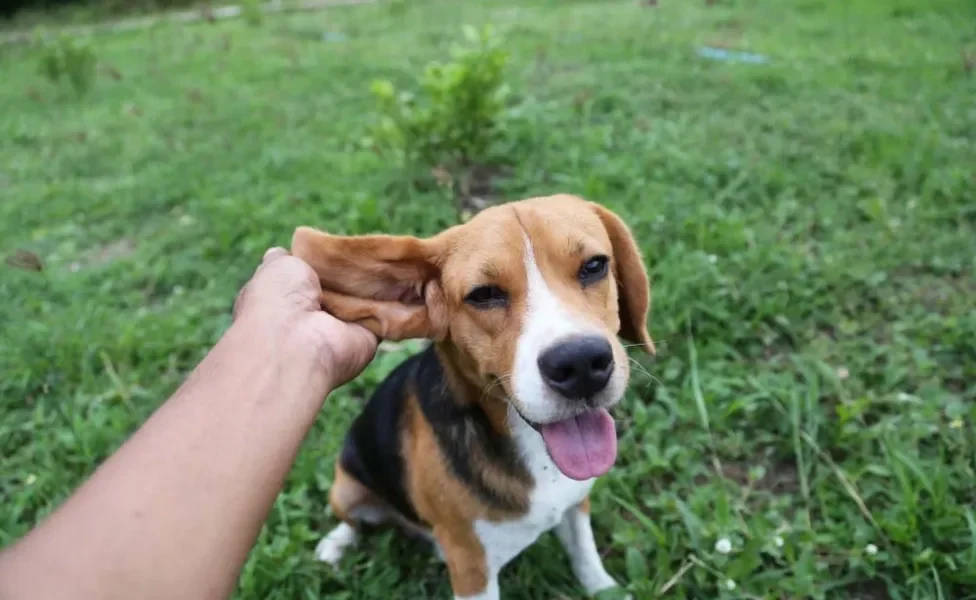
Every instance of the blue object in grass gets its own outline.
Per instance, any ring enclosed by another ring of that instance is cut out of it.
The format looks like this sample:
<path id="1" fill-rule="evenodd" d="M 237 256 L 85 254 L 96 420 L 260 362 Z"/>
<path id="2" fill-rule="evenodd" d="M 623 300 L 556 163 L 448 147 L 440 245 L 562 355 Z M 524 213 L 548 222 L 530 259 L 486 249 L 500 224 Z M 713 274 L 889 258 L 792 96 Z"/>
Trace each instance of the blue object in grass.
<path id="1" fill-rule="evenodd" d="M 716 60 L 731 62 L 762 63 L 768 62 L 768 58 L 759 54 L 731 51 L 725 49 L 709 47 L 699 47 L 698 54 L 703 57 Z"/>

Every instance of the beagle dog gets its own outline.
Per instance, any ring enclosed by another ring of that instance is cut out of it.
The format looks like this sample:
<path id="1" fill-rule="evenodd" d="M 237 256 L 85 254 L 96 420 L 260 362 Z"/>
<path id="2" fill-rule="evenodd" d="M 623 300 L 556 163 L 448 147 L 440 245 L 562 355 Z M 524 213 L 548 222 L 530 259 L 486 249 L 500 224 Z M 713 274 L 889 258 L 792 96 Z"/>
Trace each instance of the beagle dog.
<path id="1" fill-rule="evenodd" d="M 361 524 L 392 522 L 430 539 L 447 566 L 454 598 L 498 599 L 500 570 L 542 534 L 554 529 L 582 587 L 590 595 L 619 586 L 603 566 L 591 526 L 588 495 L 596 479 L 613 467 L 617 452 L 616 426 L 609 411 L 621 400 L 629 381 L 629 358 L 618 336 L 653 355 L 655 348 L 645 326 L 650 299 L 649 283 L 638 247 L 625 223 L 608 209 L 571 195 L 553 195 L 497 205 L 428 239 L 385 235 L 339 236 L 300 226 L 294 233 L 291 252 L 311 265 L 321 279 L 323 308 L 342 320 L 360 323 L 382 339 L 427 338 L 431 345 L 399 365 L 375 391 L 349 430 L 336 464 L 329 504 L 341 523 L 321 540 L 315 552 L 318 559 L 335 565 L 358 539 Z"/>

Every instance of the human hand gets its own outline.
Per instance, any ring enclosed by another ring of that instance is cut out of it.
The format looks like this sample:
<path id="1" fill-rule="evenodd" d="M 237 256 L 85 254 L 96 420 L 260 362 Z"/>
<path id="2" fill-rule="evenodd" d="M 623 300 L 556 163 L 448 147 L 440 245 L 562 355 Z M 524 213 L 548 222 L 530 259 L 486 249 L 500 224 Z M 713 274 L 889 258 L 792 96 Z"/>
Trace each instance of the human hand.
<path id="1" fill-rule="evenodd" d="M 359 325 L 343 322 L 322 310 L 319 299 L 321 288 L 317 275 L 308 264 L 281 248 L 271 248 L 265 253 L 262 263 L 237 297 L 233 311 L 234 322 L 268 333 L 278 340 L 283 340 L 289 352 L 295 353 L 288 360 L 312 359 L 308 367 L 324 372 L 329 389 L 334 389 L 356 377 L 375 356 L 378 341 L 374 334 Z"/>

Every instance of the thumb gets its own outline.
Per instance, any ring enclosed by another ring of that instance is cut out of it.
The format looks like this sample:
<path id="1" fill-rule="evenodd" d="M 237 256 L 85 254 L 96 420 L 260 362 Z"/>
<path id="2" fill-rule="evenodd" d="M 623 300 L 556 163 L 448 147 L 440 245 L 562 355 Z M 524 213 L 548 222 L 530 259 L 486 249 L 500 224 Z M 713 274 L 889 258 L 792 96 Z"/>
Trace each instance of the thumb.
<path id="1" fill-rule="evenodd" d="M 262 264 L 267 264 L 277 259 L 289 255 L 288 251 L 283 248 L 279 247 L 270 247 L 265 253 L 262 260 Z"/>

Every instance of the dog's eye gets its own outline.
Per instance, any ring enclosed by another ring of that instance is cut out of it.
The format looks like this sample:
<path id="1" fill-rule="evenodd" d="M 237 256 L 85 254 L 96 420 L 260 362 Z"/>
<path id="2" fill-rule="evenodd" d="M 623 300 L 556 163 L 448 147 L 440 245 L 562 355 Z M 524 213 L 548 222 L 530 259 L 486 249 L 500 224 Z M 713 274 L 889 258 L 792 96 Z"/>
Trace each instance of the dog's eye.
<path id="1" fill-rule="evenodd" d="M 504 307 L 508 301 L 508 297 L 505 291 L 498 286 L 490 285 L 485 285 L 474 288 L 465 298 L 465 302 L 479 309 L 486 309 Z"/>
<path id="2" fill-rule="evenodd" d="M 607 256 L 595 256 L 586 261 L 581 267 L 578 274 L 579 281 L 585 286 L 595 283 L 604 278 L 607 274 L 609 261 Z"/>

